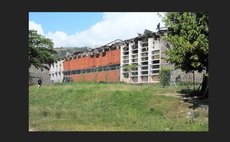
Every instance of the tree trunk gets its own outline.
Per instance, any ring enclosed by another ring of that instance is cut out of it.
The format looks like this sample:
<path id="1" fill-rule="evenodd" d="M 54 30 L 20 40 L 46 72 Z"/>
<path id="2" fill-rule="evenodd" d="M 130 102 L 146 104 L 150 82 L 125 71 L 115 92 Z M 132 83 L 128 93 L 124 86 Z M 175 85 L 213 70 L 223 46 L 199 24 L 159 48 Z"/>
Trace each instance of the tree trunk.
<path id="1" fill-rule="evenodd" d="M 209 93 L 208 92 L 208 88 L 209 90 L 208 85 L 208 76 L 207 75 L 203 75 L 203 79 L 201 89 L 199 93 L 200 96 L 202 96 L 202 98 L 207 98 Z"/>

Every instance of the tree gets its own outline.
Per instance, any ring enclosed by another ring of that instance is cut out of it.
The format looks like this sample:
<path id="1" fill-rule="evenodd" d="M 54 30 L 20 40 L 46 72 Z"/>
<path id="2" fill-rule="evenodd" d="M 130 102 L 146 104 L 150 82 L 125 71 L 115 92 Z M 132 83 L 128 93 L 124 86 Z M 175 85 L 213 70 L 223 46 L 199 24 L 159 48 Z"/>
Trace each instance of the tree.
<path id="1" fill-rule="evenodd" d="M 37 31 L 33 30 L 29 30 L 29 68 L 33 65 L 38 69 L 44 70 L 42 69 L 46 68 L 44 69 L 49 69 L 49 67 L 45 66 L 45 64 L 49 64 L 49 65 L 53 63 L 53 62 L 57 60 L 57 53 L 54 49 L 53 51 L 53 43 L 50 38 L 45 38 L 45 37 L 37 33 Z"/>
<path id="2" fill-rule="evenodd" d="M 206 76 L 203 80 L 202 85 L 201 92 L 205 92 L 204 91 L 207 86 L 208 74 L 208 45 L 209 47 L 208 38 L 208 13 L 204 12 L 167 12 L 163 18 L 163 20 L 168 28 L 168 31 L 165 39 L 171 43 L 173 47 L 166 52 L 169 56 L 168 62 L 174 63 L 175 67 L 179 68 L 186 72 L 190 72 L 196 70 L 199 72 L 206 71 Z"/>
<path id="3" fill-rule="evenodd" d="M 163 87 L 164 89 L 165 86 L 169 86 L 170 80 L 170 68 L 166 67 L 162 67 L 159 74 L 160 79 L 160 83 Z"/>
<path id="4" fill-rule="evenodd" d="M 126 64 L 128 65 L 124 65 L 123 67 L 125 71 L 128 71 L 129 82 L 131 82 L 131 78 L 130 77 L 131 71 L 136 69 L 138 66 L 134 64 Z"/>

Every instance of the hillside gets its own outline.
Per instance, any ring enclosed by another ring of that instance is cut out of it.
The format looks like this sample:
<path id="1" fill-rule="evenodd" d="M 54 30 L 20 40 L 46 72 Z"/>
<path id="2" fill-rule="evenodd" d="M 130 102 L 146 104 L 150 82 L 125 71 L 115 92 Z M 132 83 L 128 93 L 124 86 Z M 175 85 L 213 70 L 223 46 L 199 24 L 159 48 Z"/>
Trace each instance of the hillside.
<path id="1" fill-rule="evenodd" d="M 91 48 L 85 47 L 71 47 L 73 48 L 69 47 L 62 47 L 60 48 L 54 48 L 55 51 L 57 51 L 59 59 L 60 58 L 62 58 L 66 56 L 68 51 L 69 56 L 70 54 L 71 56 L 74 52 L 81 51 L 86 51 Z"/>
<path id="2" fill-rule="evenodd" d="M 170 87 L 163 88 L 158 85 L 143 85 L 115 84 L 75 83 L 69 84 L 61 84 L 38 87 L 34 86 L 29 87 L 29 129 L 36 131 L 208 131 L 208 110 L 201 107 L 194 109 L 190 108 L 191 103 L 183 102 L 176 91 L 180 88 Z M 188 114 L 192 114 L 192 116 L 188 116 Z"/>

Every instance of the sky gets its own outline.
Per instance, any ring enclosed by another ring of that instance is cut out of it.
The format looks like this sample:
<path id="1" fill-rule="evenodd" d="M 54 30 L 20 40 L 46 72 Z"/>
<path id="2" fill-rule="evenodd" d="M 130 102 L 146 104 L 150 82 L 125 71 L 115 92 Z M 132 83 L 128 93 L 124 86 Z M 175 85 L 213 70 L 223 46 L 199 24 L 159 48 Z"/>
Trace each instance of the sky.
<path id="1" fill-rule="evenodd" d="M 114 40 L 119 39 L 123 40 L 135 37 L 137 36 L 137 33 L 143 33 L 145 29 L 156 31 L 157 24 L 160 23 L 163 28 L 164 24 L 161 19 L 156 12 L 29 12 L 29 29 L 37 30 L 39 34 L 51 39 L 54 43 L 54 48 L 61 47 L 85 47 L 85 46 L 93 48 L 104 45 Z"/>

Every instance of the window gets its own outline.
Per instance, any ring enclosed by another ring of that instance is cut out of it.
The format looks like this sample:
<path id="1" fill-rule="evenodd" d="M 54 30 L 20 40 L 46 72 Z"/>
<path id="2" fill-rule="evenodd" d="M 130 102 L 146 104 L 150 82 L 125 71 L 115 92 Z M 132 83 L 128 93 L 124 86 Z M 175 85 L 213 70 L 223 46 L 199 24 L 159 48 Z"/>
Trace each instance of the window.
<path id="1" fill-rule="evenodd" d="M 138 78 L 136 77 L 132 77 L 132 81 L 134 82 L 138 82 Z"/>
<path id="2" fill-rule="evenodd" d="M 153 74 L 158 73 L 159 73 L 159 70 L 153 70 L 152 72 Z"/>
<path id="3" fill-rule="evenodd" d="M 152 61 L 152 64 L 158 64 L 159 62 L 159 60 L 156 60 Z"/>
<path id="4" fill-rule="evenodd" d="M 111 65 L 110 68 L 110 70 L 116 70 L 116 65 Z"/>
<path id="5" fill-rule="evenodd" d="M 135 50 L 131 52 L 134 54 L 138 53 L 138 50 Z"/>
<path id="6" fill-rule="evenodd" d="M 142 79 L 142 81 L 147 82 L 148 81 L 148 77 L 146 75 L 145 77 L 141 77 Z"/>
<path id="7" fill-rule="evenodd" d="M 159 65 L 153 65 L 152 67 L 153 69 L 158 68 L 161 66 Z"/>
<path id="8" fill-rule="evenodd" d="M 143 71 L 140 73 L 144 74 L 148 74 L 148 71 Z"/>
<path id="9" fill-rule="evenodd" d="M 75 70 L 73 70 L 72 69 L 71 74 L 75 74 Z"/>
<path id="10" fill-rule="evenodd" d="M 123 73 L 124 78 L 128 78 L 129 76 L 129 74 L 127 73 Z"/>
<path id="11" fill-rule="evenodd" d="M 81 70 L 76 70 L 75 74 L 76 73 L 77 74 L 81 74 Z"/>
<path id="12" fill-rule="evenodd" d="M 147 70 L 148 68 L 148 66 L 145 66 L 140 68 L 143 70 Z"/>
<path id="13" fill-rule="evenodd" d="M 148 65 L 148 62 L 142 62 L 142 65 Z"/>

